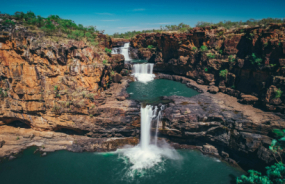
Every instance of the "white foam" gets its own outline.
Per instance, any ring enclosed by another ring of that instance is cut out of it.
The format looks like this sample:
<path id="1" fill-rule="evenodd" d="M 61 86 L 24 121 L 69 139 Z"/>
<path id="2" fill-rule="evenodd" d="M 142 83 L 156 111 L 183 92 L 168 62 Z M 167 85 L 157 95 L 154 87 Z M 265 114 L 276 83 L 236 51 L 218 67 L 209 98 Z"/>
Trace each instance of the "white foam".
<path id="1" fill-rule="evenodd" d="M 136 80 L 141 82 L 146 83 L 153 80 L 155 76 L 153 73 L 153 68 L 154 64 L 150 63 L 145 63 L 141 64 L 134 64 L 132 68 L 133 75 L 132 73 L 133 77 L 134 76 Z"/>
<path id="2" fill-rule="evenodd" d="M 182 158 L 175 149 L 174 149 L 164 141 L 161 141 L 159 144 L 160 146 L 157 145 L 157 138 L 155 138 L 155 144 L 151 144 L 151 136 L 150 132 L 152 119 L 153 120 L 158 113 L 159 117 L 161 113 L 156 106 L 154 109 L 150 104 L 145 107 L 141 107 L 141 135 L 140 142 L 137 146 L 133 147 L 126 147 L 122 149 L 118 149 L 116 152 L 119 154 L 119 157 L 125 159 L 126 157 L 131 165 L 128 176 L 133 176 L 134 173 L 143 173 L 147 169 L 154 168 L 152 167 L 157 166 L 161 163 L 166 159 L 178 160 Z M 157 124 L 159 120 L 159 118 L 157 115 Z M 156 135 L 157 137 L 157 132 Z"/>

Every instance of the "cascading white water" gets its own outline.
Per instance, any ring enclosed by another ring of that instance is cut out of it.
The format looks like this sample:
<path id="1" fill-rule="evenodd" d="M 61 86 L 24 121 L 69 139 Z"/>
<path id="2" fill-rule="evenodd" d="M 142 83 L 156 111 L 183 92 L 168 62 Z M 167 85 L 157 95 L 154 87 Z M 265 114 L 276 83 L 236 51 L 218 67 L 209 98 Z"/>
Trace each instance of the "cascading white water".
<path id="1" fill-rule="evenodd" d="M 129 43 L 125 43 L 123 47 L 118 47 L 112 48 L 112 50 L 111 54 L 120 54 L 124 55 L 125 61 L 129 61 L 131 60 L 129 56 L 129 51 L 128 53 L 129 49 Z"/>
<path id="2" fill-rule="evenodd" d="M 155 142 L 155 145 L 157 145 L 158 132 L 160 119 L 161 117 L 161 113 L 163 109 L 164 111 L 164 104 L 163 106 L 162 104 L 161 109 L 158 113 L 156 121 L 157 124 L 156 125 Z"/>
<path id="3" fill-rule="evenodd" d="M 145 63 L 141 64 L 133 64 L 132 70 L 133 74 L 132 74 L 135 78 L 138 81 L 146 83 L 153 80 L 155 76 L 153 73 L 153 68 L 154 64 L 152 63 Z"/>
<path id="4" fill-rule="evenodd" d="M 140 142 L 137 146 L 130 148 L 130 147 L 122 149 L 117 149 L 117 153 L 124 158 L 127 157 L 132 165 L 129 173 L 133 177 L 134 173 L 143 172 L 144 169 L 149 169 L 155 166 L 164 161 L 164 158 L 178 160 L 182 157 L 177 153 L 175 149 L 171 148 L 165 141 L 160 143 L 160 146 L 157 146 L 157 137 L 155 139 L 155 144 L 151 144 L 151 122 L 155 117 L 157 113 L 158 109 L 157 107 L 154 108 L 150 105 L 146 105 L 145 107 L 141 107 L 141 133 Z M 162 111 L 158 111 L 157 121 L 159 121 L 160 116 Z M 156 136 L 157 136 L 157 129 L 156 131 Z"/>

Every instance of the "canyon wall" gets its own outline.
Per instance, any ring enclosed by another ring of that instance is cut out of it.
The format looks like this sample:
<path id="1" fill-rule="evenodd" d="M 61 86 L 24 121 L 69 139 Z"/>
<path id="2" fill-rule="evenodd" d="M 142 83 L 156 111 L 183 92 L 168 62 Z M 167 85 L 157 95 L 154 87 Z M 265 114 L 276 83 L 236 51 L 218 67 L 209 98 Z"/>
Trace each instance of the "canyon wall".
<path id="1" fill-rule="evenodd" d="M 124 66 L 124 57 L 120 55 L 109 55 L 103 50 L 107 47 L 111 48 L 111 39 L 105 35 L 99 34 L 98 39 L 99 45 L 95 47 L 87 44 L 82 41 L 68 40 L 55 42 L 45 36 L 30 32 L 23 28 L 10 29 L 0 25 L 0 143 L 0 157 L 18 152 L 22 149 L 32 145 L 44 146 L 43 150 L 72 149 L 79 151 L 86 150 L 95 150 L 103 146 L 108 138 L 136 137 L 139 126 L 130 122 L 139 122 L 139 108 L 137 103 L 131 100 L 122 101 L 129 95 L 124 91 L 128 83 L 126 79 L 122 80 L 120 73 Z M 82 144 L 80 148 L 75 145 L 80 144 L 80 139 Z M 108 144 L 107 149 L 114 148 Z"/>
<path id="2" fill-rule="evenodd" d="M 131 39 L 131 55 L 135 58 L 145 59 L 155 64 L 154 70 L 158 72 L 167 72 L 188 77 L 195 80 L 200 84 L 206 84 L 210 86 L 209 90 L 214 93 L 220 91 L 239 98 L 241 103 L 253 104 L 261 107 L 267 110 L 284 113 L 285 91 L 284 83 L 285 67 L 285 24 L 269 24 L 271 25 L 260 27 L 246 27 L 228 30 L 223 28 L 212 27 L 196 28 L 192 29 L 189 33 L 165 33 L 141 34 Z"/>

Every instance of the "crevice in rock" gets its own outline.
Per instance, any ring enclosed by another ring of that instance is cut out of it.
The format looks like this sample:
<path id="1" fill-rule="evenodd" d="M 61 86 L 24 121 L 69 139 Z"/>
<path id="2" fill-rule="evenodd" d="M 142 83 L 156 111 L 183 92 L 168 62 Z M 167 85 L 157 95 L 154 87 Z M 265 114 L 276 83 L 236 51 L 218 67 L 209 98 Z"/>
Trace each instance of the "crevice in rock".
<path id="1" fill-rule="evenodd" d="M 17 128 L 24 128 L 28 129 L 31 128 L 30 124 L 23 121 L 17 120 L 13 121 L 10 123 L 4 125 L 11 126 Z"/>
<path id="2" fill-rule="evenodd" d="M 88 132 L 89 134 L 89 131 L 73 128 L 61 127 L 57 127 L 55 131 L 55 132 L 59 132 L 64 133 L 70 135 L 78 135 L 82 136 L 83 134 L 83 136 L 87 134 Z"/>

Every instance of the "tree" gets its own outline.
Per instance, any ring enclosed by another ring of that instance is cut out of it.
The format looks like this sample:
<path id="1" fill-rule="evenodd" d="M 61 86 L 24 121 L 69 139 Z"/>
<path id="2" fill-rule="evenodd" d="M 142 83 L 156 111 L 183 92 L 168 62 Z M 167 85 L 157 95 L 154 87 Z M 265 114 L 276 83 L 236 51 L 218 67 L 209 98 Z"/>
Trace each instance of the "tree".
<path id="1" fill-rule="evenodd" d="M 277 139 L 273 139 L 269 148 L 272 152 L 275 159 L 277 163 L 273 165 L 266 167 L 266 175 L 263 176 L 261 173 L 254 170 L 248 170 L 249 176 L 242 175 L 242 176 L 237 178 L 236 183 L 239 184 L 284 184 L 285 182 L 285 166 L 282 162 L 282 154 L 284 154 L 283 150 L 285 146 L 285 129 L 281 130 L 277 129 L 273 129 L 273 133 L 274 133 Z M 279 156 L 280 162 L 278 159 L 276 156 Z"/>

